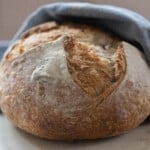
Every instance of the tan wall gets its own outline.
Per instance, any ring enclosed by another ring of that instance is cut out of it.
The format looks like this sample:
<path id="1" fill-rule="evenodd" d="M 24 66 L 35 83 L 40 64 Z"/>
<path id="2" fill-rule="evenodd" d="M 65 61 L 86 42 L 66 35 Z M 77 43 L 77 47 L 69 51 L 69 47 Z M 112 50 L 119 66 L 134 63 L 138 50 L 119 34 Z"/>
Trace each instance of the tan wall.
<path id="1" fill-rule="evenodd" d="M 0 0 L 0 40 L 8 39 L 12 37 L 12 36 L 17 30 L 23 21 L 26 17 L 28 15 L 34 10 L 38 7 L 44 4 L 52 2 L 57 2 L 53 0 Z M 136 11 L 149 19 L 150 19 L 150 0 L 88 0 L 88 2 L 95 2 L 105 4 L 110 4 L 128 8 L 133 10 Z M 86 2 L 86 0 L 81 0 L 84 2 Z M 70 0 L 66 1 L 69 2 L 69 1 Z"/>

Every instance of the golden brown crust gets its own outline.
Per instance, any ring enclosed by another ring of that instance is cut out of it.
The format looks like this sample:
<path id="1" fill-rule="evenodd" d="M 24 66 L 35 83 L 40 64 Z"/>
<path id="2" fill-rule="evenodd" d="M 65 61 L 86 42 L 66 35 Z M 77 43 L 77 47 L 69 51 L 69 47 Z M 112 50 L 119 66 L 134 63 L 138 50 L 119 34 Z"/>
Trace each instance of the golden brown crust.
<path id="1" fill-rule="evenodd" d="M 46 23 L 29 30 L 15 43 L 5 55 L 0 67 L 0 104 L 3 112 L 16 126 L 28 132 L 43 138 L 60 140 L 85 139 L 92 139 L 113 136 L 123 133 L 139 125 L 150 113 L 150 79 L 149 81 L 150 70 L 146 63 L 142 58 L 142 54 L 129 44 L 120 42 L 120 40 L 102 30 L 84 25 L 68 24 L 60 25 L 56 23 Z M 43 73 L 45 71 L 40 65 L 47 62 L 47 58 L 50 63 L 45 64 L 48 74 L 34 78 L 39 69 L 43 69 Z M 63 37 L 63 43 L 59 40 Z"/>

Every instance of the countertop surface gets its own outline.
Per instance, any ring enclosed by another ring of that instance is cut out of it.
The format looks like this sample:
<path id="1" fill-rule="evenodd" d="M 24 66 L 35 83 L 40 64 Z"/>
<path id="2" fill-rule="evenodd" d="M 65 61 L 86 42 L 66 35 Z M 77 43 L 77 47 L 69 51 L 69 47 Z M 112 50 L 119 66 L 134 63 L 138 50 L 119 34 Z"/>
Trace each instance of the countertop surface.
<path id="1" fill-rule="evenodd" d="M 0 115 L 0 150 L 111 150 L 150 150 L 150 119 L 149 119 L 139 127 L 135 129 L 131 130 L 127 133 L 123 135 L 112 138 L 107 139 L 103 139 L 84 141 L 66 142 L 54 141 L 50 141 L 38 138 L 24 132 L 16 128 L 1 114 Z"/>

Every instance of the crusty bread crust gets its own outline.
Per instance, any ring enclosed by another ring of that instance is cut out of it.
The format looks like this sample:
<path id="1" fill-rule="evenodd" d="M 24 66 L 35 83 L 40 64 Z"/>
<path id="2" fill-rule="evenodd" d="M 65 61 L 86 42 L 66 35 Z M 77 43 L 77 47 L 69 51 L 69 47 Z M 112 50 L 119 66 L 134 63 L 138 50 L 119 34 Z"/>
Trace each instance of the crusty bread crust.
<path id="1" fill-rule="evenodd" d="M 30 133 L 43 138 L 59 140 L 90 139 L 100 138 L 113 136 L 121 134 L 139 125 L 150 113 L 150 69 L 143 58 L 142 53 L 132 46 L 126 43 L 122 42 L 116 37 L 97 28 L 80 24 L 58 24 L 54 22 L 50 22 L 38 26 L 31 29 L 24 33 L 20 39 L 13 44 L 5 55 L 1 63 L 0 70 L 0 103 L 3 113 L 18 127 Z"/>

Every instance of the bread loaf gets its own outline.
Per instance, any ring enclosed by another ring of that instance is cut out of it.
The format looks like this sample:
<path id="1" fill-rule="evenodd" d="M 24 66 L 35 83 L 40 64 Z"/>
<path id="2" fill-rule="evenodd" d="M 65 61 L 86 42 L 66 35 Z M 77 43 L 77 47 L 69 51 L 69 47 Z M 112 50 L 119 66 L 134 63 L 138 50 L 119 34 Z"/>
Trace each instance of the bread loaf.
<path id="1" fill-rule="evenodd" d="M 131 45 L 118 38 L 114 35 L 96 27 L 81 24 L 69 23 L 60 24 L 55 22 L 49 22 L 32 28 L 22 35 L 9 49 L 1 61 L 0 70 L 0 105 L 3 112 L 14 125 L 36 136 L 48 139 L 63 140 L 86 139 L 93 139 L 114 136 L 118 135 L 138 126 L 150 113 L 150 69 L 146 63 L 141 52 Z"/>

